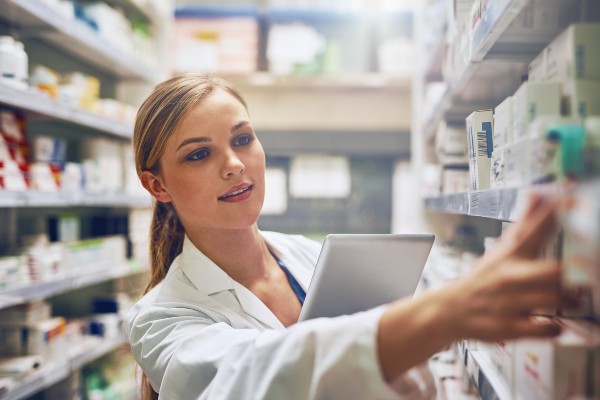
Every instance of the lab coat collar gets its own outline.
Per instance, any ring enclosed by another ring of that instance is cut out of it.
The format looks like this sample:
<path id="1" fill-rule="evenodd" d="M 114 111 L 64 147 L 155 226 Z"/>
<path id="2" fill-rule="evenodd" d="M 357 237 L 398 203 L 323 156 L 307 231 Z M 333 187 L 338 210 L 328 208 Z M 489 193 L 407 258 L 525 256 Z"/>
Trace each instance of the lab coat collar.
<path id="1" fill-rule="evenodd" d="M 209 296 L 224 291 L 233 291 L 243 311 L 256 319 L 270 328 L 277 329 L 284 329 L 283 325 L 265 304 L 249 290 L 234 280 L 224 271 L 197 248 L 186 235 L 183 246 L 180 265 L 185 274 L 198 291 Z"/>

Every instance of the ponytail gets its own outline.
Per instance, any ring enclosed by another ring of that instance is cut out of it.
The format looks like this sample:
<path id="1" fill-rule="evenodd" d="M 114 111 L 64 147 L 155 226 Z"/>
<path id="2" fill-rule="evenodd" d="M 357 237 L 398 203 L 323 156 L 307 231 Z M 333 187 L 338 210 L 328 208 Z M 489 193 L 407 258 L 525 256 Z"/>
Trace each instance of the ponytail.
<path id="1" fill-rule="evenodd" d="M 150 256 L 151 278 L 144 292 L 145 294 L 163 280 L 167 273 L 171 264 L 175 258 L 182 250 L 185 232 L 182 225 L 177 216 L 172 204 L 155 201 L 153 215 L 150 232 Z"/>
<path id="2" fill-rule="evenodd" d="M 177 216 L 173 207 L 170 203 L 163 203 L 155 200 L 153 215 L 150 232 L 150 251 L 151 277 L 150 281 L 145 289 L 144 294 L 149 291 L 164 279 L 174 258 L 182 251 L 184 236 L 184 229 Z M 141 379 L 141 400 L 158 400 L 158 394 L 154 391 L 146 374 L 142 370 Z"/>

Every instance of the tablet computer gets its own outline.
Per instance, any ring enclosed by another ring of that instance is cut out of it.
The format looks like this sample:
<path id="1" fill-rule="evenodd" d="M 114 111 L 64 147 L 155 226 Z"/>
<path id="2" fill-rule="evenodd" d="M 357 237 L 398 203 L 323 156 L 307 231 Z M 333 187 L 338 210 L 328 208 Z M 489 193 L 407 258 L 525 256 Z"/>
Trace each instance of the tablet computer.
<path id="1" fill-rule="evenodd" d="M 360 312 L 404 297 L 413 295 L 420 278 L 434 241 L 434 235 L 430 234 L 331 234 L 326 237 L 300 314 L 299 321 L 321 317 L 332 317 Z"/>

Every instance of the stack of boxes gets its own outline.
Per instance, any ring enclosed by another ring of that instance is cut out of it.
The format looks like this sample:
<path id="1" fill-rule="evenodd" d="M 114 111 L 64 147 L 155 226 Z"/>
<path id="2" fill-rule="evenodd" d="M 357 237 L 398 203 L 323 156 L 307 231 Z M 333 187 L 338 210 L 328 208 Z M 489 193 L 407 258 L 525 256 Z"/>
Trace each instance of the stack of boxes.
<path id="1" fill-rule="evenodd" d="M 469 151 L 470 191 L 507 187 L 527 187 L 534 184 L 566 179 L 580 181 L 597 176 L 600 150 L 600 47 L 597 43 L 600 32 L 600 24 L 579 23 L 572 25 L 551 42 L 529 66 L 529 80 L 523 83 L 514 94 L 503 101 L 493 110 L 477 110 L 466 119 Z M 539 310 L 540 318 L 553 318 L 562 328 L 562 333 L 555 339 L 518 341 L 476 345 L 476 350 L 484 350 L 499 375 L 505 382 L 513 399 L 528 399 L 600 398 L 600 260 L 600 184 L 584 182 L 573 191 L 574 206 L 564 212 L 562 232 L 543 252 L 544 256 L 563 261 L 563 285 L 568 290 L 578 290 L 581 294 L 581 304 L 577 309 Z"/>
<path id="2" fill-rule="evenodd" d="M 600 24 L 580 23 L 571 26 L 552 41 L 529 65 L 529 80 L 521 85 L 514 95 L 501 102 L 494 110 L 494 139 L 490 175 L 490 188 L 526 186 L 550 181 L 564 177 L 579 177 L 586 173 L 581 166 L 573 165 L 577 156 L 573 152 L 581 151 L 578 155 L 582 160 L 585 152 L 596 146 L 594 138 L 595 131 L 585 128 L 587 119 L 600 115 L 600 49 L 594 42 L 600 35 Z M 480 190 L 487 187 L 479 185 Z"/>

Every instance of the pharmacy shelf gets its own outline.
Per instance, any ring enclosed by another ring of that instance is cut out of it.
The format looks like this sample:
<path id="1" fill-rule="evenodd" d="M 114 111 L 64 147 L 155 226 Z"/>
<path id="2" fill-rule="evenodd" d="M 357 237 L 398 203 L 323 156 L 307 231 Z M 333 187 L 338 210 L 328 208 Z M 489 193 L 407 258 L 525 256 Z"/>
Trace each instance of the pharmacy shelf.
<path id="1" fill-rule="evenodd" d="M 461 350 L 459 347 L 459 354 L 466 368 L 466 372 L 477 389 L 479 395 L 482 400 L 511 400 L 512 398 L 509 388 L 505 382 L 499 375 L 496 369 L 489 359 L 489 355 L 484 351 L 473 351 L 463 346 Z"/>
<path id="2" fill-rule="evenodd" d="M 95 194 L 85 193 L 51 192 L 43 192 L 31 190 L 27 191 L 14 191 L 0 190 L 0 208 L 52 207 L 62 208 L 65 207 L 110 207 L 139 208 L 150 207 L 152 203 L 150 196 L 133 196 L 121 193 L 103 193 Z"/>
<path id="3" fill-rule="evenodd" d="M 117 349 L 126 343 L 124 338 L 103 339 L 96 337 L 86 337 L 85 342 L 79 346 L 69 351 L 66 359 L 53 361 L 44 365 L 37 370 L 18 382 L 4 395 L 0 397 L 1 400 L 12 400 L 23 399 L 51 386 L 68 377 L 70 373 L 79 369 L 83 366 Z"/>
<path id="4" fill-rule="evenodd" d="M 561 186 L 557 184 L 543 184 L 529 187 L 495 189 L 443 195 L 438 197 L 429 197 L 424 199 L 425 207 L 432 211 L 437 211 L 447 213 L 468 215 L 488 218 L 505 221 L 514 221 L 520 216 L 531 192 L 534 191 L 544 194 L 550 194 L 557 193 L 561 190 Z"/>
<path id="5" fill-rule="evenodd" d="M 57 12 L 49 5 L 40 0 L 0 0 L 2 11 L 1 19 L 5 20 L 17 26 L 22 37 L 38 37 L 77 58 L 117 78 L 155 82 L 158 77 L 154 69 L 139 62 L 130 55 L 114 47 L 88 26 L 75 19 L 70 19 Z"/>
<path id="6" fill-rule="evenodd" d="M 347 73 L 327 75 L 280 75 L 268 72 L 257 72 L 247 75 L 227 76 L 227 79 L 239 86 L 291 89 L 372 89 L 407 90 L 411 88 L 411 75 L 401 76 L 388 75 L 379 73 L 360 73 L 355 74 Z"/>
<path id="7" fill-rule="evenodd" d="M 146 2 L 139 0 L 104 0 L 108 4 L 114 6 L 118 8 L 122 8 L 130 18 L 140 18 L 145 19 L 149 21 L 153 24 L 159 22 L 159 17 L 151 7 L 151 3 L 146 1 Z"/>
<path id="8" fill-rule="evenodd" d="M 578 10 L 581 0 L 570 0 L 532 3 L 528 0 L 500 0 L 488 3 L 480 21 L 475 27 L 468 48 L 467 61 L 463 67 L 448 78 L 448 87 L 432 112 L 424 122 L 423 135 L 431 141 L 434 137 L 437 126 L 441 120 L 462 121 L 474 110 L 495 107 L 505 98 L 515 92 L 523 77 L 527 75 L 527 67 L 530 61 L 557 35 L 572 22 L 576 22 L 579 16 L 572 13 L 565 15 L 559 26 L 529 30 L 522 28 L 512 23 L 519 18 L 523 18 L 524 14 L 531 11 L 530 7 L 544 7 L 544 11 L 550 13 L 559 13 L 564 9 Z"/>
<path id="9" fill-rule="evenodd" d="M 128 139 L 133 135 L 133 126 L 108 120 L 101 116 L 73 107 L 61 102 L 54 100 L 48 96 L 31 88 L 23 90 L 14 87 L 9 84 L 0 82 L 0 104 L 19 109 L 33 116 L 53 119 L 66 122 L 95 130 L 115 136 Z"/>
<path id="10" fill-rule="evenodd" d="M 0 309 L 1 309 L 31 301 L 46 298 L 106 281 L 138 274 L 146 271 L 133 262 L 129 262 L 124 265 L 120 265 L 111 269 L 93 270 L 91 271 L 86 268 L 81 268 L 77 275 L 57 279 L 50 281 L 33 284 L 12 288 L 0 289 Z"/>

